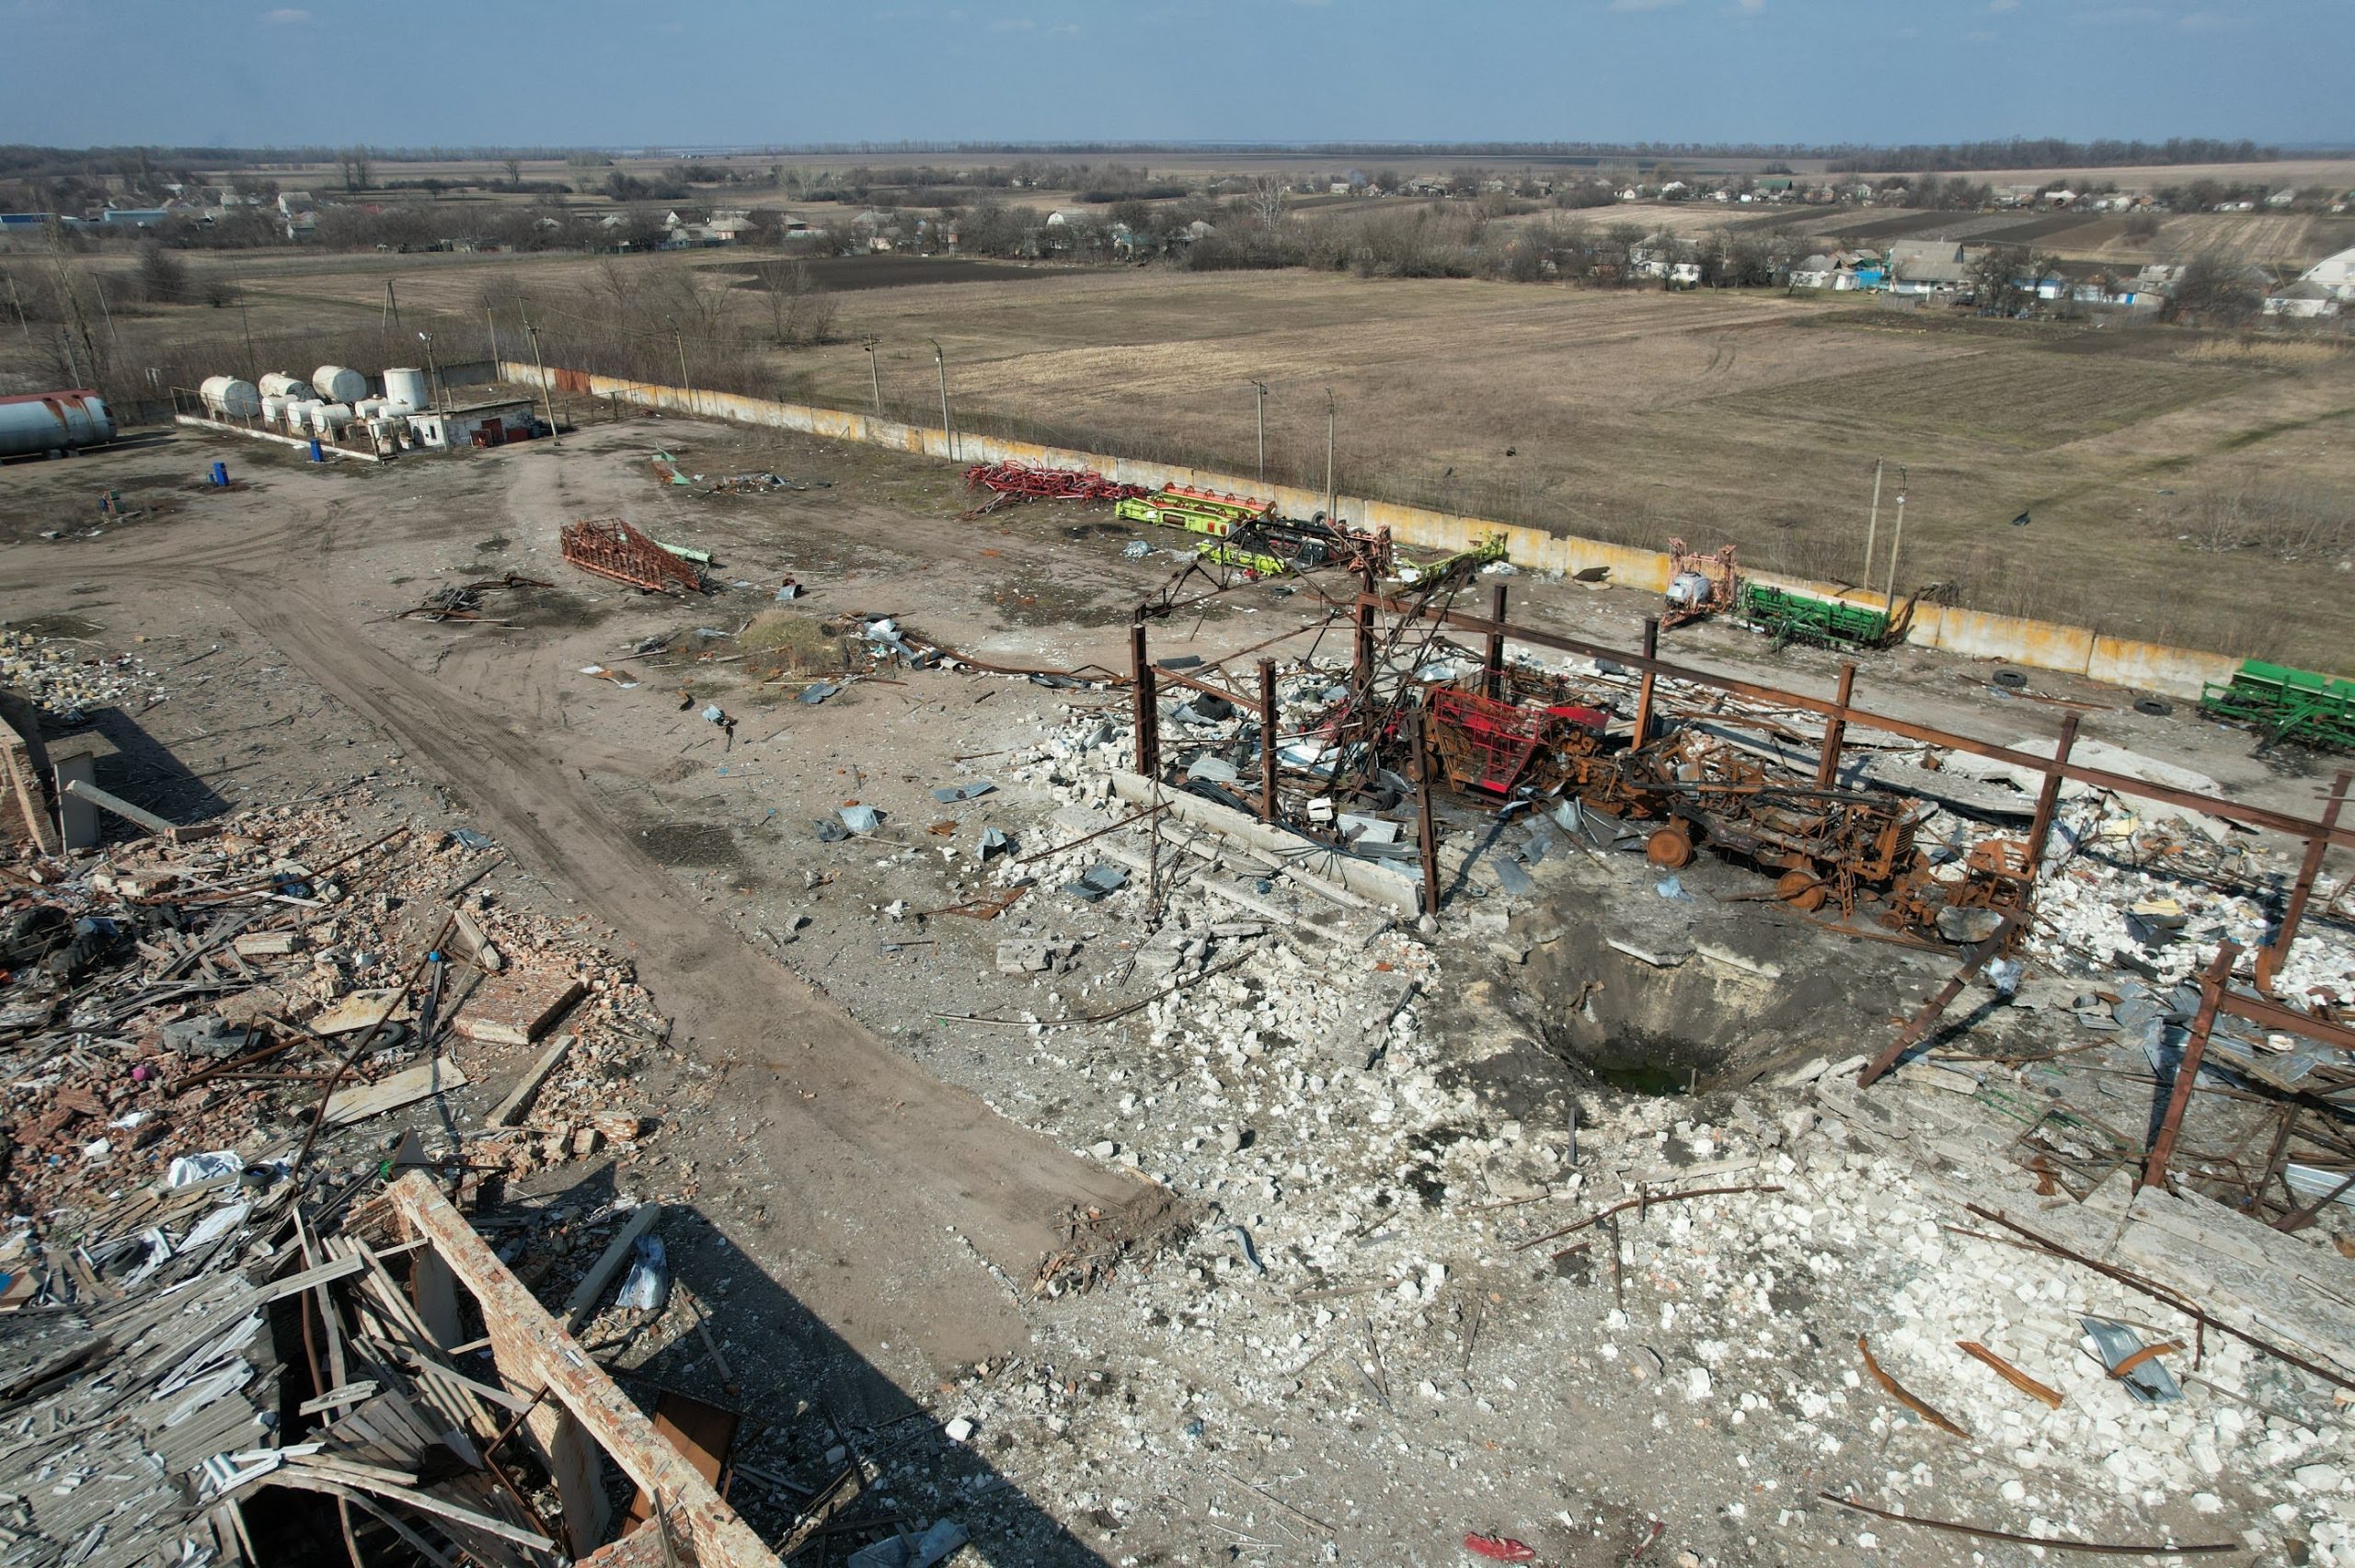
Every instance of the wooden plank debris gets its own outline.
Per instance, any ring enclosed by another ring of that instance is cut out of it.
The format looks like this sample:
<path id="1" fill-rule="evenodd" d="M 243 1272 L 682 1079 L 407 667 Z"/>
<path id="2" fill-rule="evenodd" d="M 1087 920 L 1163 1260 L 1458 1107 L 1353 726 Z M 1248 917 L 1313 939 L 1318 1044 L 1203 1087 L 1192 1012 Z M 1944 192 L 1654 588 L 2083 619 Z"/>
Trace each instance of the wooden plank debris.
<path id="1" fill-rule="evenodd" d="M 579 1035 L 568 1034 L 558 1037 L 526 1070 L 516 1085 L 488 1116 L 486 1125 L 492 1127 L 511 1127 L 520 1125 L 541 1089 L 579 1039 Z"/>
<path id="2" fill-rule="evenodd" d="M 400 987 L 355 990 L 309 1020 L 307 1026 L 316 1036 L 333 1036 L 374 1027 L 382 1023 L 405 1017 L 409 1011 L 404 1006 L 406 991 Z"/>
<path id="3" fill-rule="evenodd" d="M 332 1127 L 350 1125 L 385 1112 L 397 1109 L 465 1085 L 470 1081 L 453 1059 L 442 1057 L 415 1064 L 374 1083 L 339 1090 L 327 1101 L 324 1124 Z"/>
<path id="4" fill-rule="evenodd" d="M 662 1209 L 660 1204 L 647 1203 L 638 1208 L 568 1298 L 564 1310 L 567 1330 L 575 1333 L 593 1315 L 597 1303 L 630 1258 L 636 1242 L 661 1220 Z"/>

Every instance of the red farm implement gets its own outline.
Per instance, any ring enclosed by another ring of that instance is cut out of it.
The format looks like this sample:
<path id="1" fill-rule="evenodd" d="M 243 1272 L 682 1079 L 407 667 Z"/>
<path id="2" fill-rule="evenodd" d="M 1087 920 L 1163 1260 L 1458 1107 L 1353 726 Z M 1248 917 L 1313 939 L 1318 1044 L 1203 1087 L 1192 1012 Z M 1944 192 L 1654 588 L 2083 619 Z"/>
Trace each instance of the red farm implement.
<path id="1" fill-rule="evenodd" d="M 620 519 L 582 520 L 564 526 L 560 534 L 562 558 L 577 567 L 645 591 L 702 593 L 704 586 L 699 573 L 691 563 L 674 555 Z"/>
<path id="2" fill-rule="evenodd" d="M 1086 502 L 1117 502 L 1150 493 L 1141 486 L 1120 484 L 1092 471 L 1051 469 L 1017 463 L 973 465 L 965 472 L 968 488 L 986 488 L 993 492 L 992 498 L 963 515 L 970 518 L 988 513 L 1005 505 L 1037 499 L 1065 500 Z"/>
<path id="3" fill-rule="evenodd" d="M 1601 709 L 1578 704 L 1524 705 L 1494 699 L 1463 688 L 1441 686 L 1429 692 L 1436 741 L 1444 768 L 1456 787 L 1508 795 L 1525 782 L 1545 789 L 1563 780 L 1566 757 L 1583 757 L 1596 752 L 1609 715 Z"/>

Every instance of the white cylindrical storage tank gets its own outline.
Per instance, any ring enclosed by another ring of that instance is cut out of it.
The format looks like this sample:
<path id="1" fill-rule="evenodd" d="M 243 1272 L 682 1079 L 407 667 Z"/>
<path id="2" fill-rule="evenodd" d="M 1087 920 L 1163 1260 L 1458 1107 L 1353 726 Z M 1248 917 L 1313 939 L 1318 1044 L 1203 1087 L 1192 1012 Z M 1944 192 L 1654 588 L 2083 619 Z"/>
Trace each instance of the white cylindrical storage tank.
<path id="1" fill-rule="evenodd" d="M 286 422 L 291 432 L 298 435 L 310 433 L 313 428 L 312 410 L 323 406 L 319 399 L 312 398 L 291 402 L 286 408 Z"/>
<path id="2" fill-rule="evenodd" d="M 287 399 L 280 395 L 272 395 L 260 397 L 260 417 L 265 423 L 275 425 L 282 423 Z"/>
<path id="3" fill-rule="evenodd" d="M 330 403 L 348 404 L 368 394 L 367 379 L 357 371 L 339 366 L 321 365 L 314 373 L 311 384 L 322 399 Z"/>
<path id="4" fill-rule="evenodd" d="M 418 368 L 387 368 L 385 373 L 385 401 L 394 408 L 418 412 L 429 406 L 430 391 L 427 374 Z"/>
<path id="5" fill-rule="evenodd" d="M 263 395 L 273 395 L 298 400 L 306 400 L 313 395 L 310 383 L 303 379 L 281 372 L 268 372 L 259 377 L 256 386 Z"/>
<path id="6" fill-rule="evenodd" d="M 374 397 L 360 399 L 352 405 L 354 415 L 363 421 L 372 421 L 383 413 L 385 407 L 385 400 Z"/>
<path id="7" fill-rule="evenodd" d="M 336 402 L 318 405 L 312 409 L 313 427 L 319 434 L 338 434 L 352 421 L 353 414 L 349 403 Z"/>
<path id="8" fill-rule="evenodd" d="M 234 376 L 216 375 L 206 379 L 201 383 L 200 394 L 205 407 L 215 415 L 236 418 L 252 418 L 260 411 L 259 396 L 254 384 Z"/>

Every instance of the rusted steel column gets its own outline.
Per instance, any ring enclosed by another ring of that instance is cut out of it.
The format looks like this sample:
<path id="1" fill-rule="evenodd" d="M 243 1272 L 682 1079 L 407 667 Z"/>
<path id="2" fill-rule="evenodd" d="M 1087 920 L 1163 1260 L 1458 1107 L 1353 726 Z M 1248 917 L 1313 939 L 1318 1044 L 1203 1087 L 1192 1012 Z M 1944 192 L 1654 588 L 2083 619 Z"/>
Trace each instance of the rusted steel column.
<path id="1" fill-rule="evenodd" d="M 2136 1188 L 2156 1185 L 2165 1188 L 2168 1166 L 2223 994 L 2223 988 L 2241 949 L 2226 941 L 2202 976 L 2200 1002 L 2176 1072 L 2169 1098 L 2156 1136 L 2147 1155 L 2145 1168 Z"/>
<path id="2" fill-rule="evenodd" d="M 1502 626 L 1507 615 L 1508 589 L 1503 582 L 1494 585 L 1490 619 L 1498 624 L 1498 629 L 1488 633 L 1486 643 L 1484 679 L 1484 693 L 1492 700 L 1499 699 L 1502 692 L 1505 641 Z"/>
<path id="3" fill-rule="evenodd" d="M 1844 741 L 1846 713 L 1851 701 L 1857 666 L 1852 661 L 1842 664 L 1836 698 L 1836 710 L 1826 723 L 1815 784 L 1818 789 L 1831 789 L 1836 785 Z"/>
<path id="4" fill-rule="evenodd" d="M 1657 673 L 1650 665 L 1657 656 L 1660 624 L 1657 617 L 1647 617 L 1643 624 L 1643 655 L 1646 664 L 1641 675 L 1632 745 L 1639 749 L 1648 740 Z"/>
<path id="5" fill-rule="evenodd" d="M 2076 736 L 2082 715 L 2072 712 L 2064 717 L 2053 757 L 2047 766 L 2028 838 L 2027 876 L 2031 889 L 2040 872 L 2065 769 Z"/>
<path id="6" fill-rule="evenodd" d="M 2270 995 L 2274 978 L 2288 956 L 2328 848 L 2328 832 L 2336 826 L 2354 775 L 2343 770 L 2337 775 L 2321 819 L 2322 833 L 2310 839 L 2282 920 L 2273 942 L 2257 951 L 2254 975 L 2259 990 Z"/>
<path id="7" fill-rule="evenodd" d="M 1416 720 L 1416 776 L 1418 805 L 1419 843 L 1424 888 L 1424 912 L 1435 918 L 1439 912 L 1441 893 L 1437 839 L 1432 801 L 1435 768 L 1428 712 L 1419 712 Z"/>
<path id="8" fill-rule="evenodd" d="M 1868 1086 L 1891 1069 L 1926 1033 L 1933 1022 L 1955 1001 L 1970 980 L 1998 952 L 2022 917 L 2017 911 L 2004 914 L 1995 932 L 1969 952 L 1966 960 L 1944 988 L 1920 1008 L 1893 1042 L 1858 1074 L 1858 1087 Z"/>
<path id="9" fill-rule="evenodd" d="M 1374 626 L 1375 606 L 1371 597 L 1361 597 L 1357 607 L 1353 655 L 1352 687 L 1361 702 L 1372 695 L 1374 670 Z"/>
<path id="10" fill-rule="evenodd" d="M 1134 721 L 1135 765 L 1140 776 L 1158 781 L 1158 719 L 1156 681 L 1147 651 L 1147 629 L 1141 620 L 1132 626 L 1132 648 L 1135 715 Z"/>
<path id="11" fill-rule="evenodd" d="M 1271 824 L 1277 820 L 1278 759 L 1277 754 L 1279 712 L 1275 660 L 1264 657 L 1258 662 L 1262 762 L 1260 787 L 1260 817 L 1263 821 Z"/>

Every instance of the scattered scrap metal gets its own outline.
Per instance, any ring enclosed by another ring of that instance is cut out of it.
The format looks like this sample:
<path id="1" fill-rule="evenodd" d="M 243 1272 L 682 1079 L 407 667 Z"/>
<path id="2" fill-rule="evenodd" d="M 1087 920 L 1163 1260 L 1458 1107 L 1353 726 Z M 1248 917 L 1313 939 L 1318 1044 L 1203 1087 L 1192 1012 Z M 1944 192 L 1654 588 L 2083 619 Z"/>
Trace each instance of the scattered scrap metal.
<path id="1" fill-rule="evenodd" d="M 490 619 L 480 612 L 484 595 L 495 592 L 515 592 L 527 589 L 554 587 L 550 582 L 510 573 L 501 578 L 440 589 L 428 595 L 419 605 L 400 612 L 398 618 L 421 618 L 438 622 L 449 620 L 477 621 Z"/>

